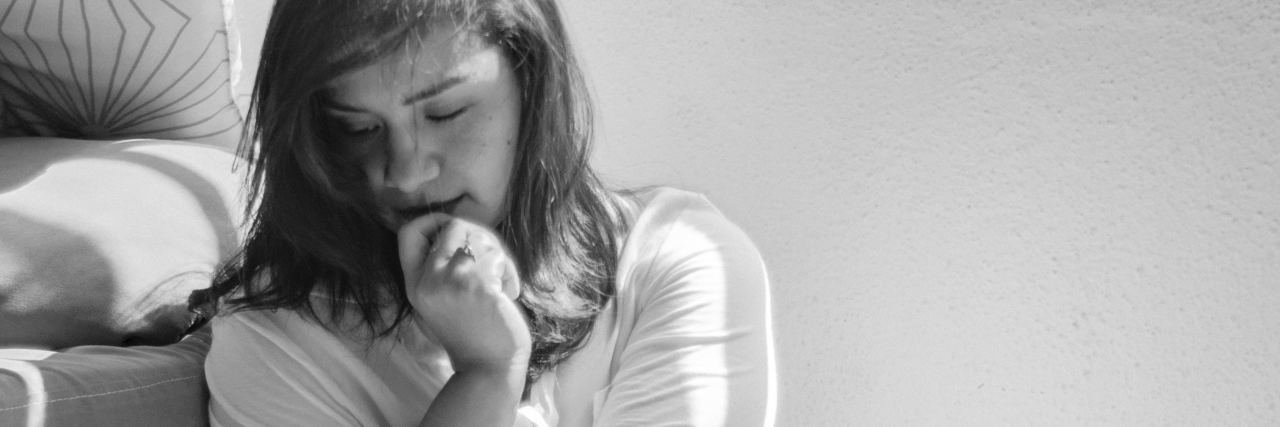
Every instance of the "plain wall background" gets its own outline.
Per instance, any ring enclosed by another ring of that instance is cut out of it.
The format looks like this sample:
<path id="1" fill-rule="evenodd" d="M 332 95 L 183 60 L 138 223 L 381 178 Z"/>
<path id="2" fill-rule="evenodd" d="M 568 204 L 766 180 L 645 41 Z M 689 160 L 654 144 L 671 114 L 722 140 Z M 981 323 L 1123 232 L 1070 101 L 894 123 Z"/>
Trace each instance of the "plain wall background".
<path id="1" fill-rule="evenodd" d="M 571 0 L 563 5 L 600 108 L 598 166 L 618 185 L 669 184 L 703 192 L 754 237 L 767 261 L 772 281 L 779 382 L 779 425 L 1274 425 L 1280 422 L 1280 1 L 958 1 Z M 267 10 L 264 0 L 238 0 L 242 17 Z M 253 51 L 253 30 L 245 32 L 247 50 Z"/>

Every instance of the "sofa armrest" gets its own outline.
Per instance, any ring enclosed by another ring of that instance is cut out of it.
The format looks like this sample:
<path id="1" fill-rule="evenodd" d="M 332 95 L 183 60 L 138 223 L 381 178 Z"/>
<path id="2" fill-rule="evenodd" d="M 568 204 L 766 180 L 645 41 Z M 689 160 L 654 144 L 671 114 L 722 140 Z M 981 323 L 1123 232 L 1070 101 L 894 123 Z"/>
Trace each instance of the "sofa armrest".
<path id="1" fill-rule="evenodd" d="M 209 328 L 205 327 L 176 343 L 164 346 L 115 347 L 94 345 L 74 347 L 61 351 L 0 349 L 0 425 L 42 425 L 157 426 L 208 426 L 207 409 L 208 394 L 202 365 L 212 339 Z"/>

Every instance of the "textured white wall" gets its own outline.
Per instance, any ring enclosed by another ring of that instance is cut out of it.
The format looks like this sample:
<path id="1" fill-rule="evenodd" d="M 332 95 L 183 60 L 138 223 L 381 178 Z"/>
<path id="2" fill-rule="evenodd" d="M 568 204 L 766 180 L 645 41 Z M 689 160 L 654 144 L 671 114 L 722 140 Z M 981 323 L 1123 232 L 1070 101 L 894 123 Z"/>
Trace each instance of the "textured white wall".
<path id="1" fill-rule="evenodd" d="M 779 426 L 894 425 L 1275 425 L 1280 423 L 1280 40 L 1280 3 L 1272 1 L 957 1 L 569 0 L 564 6 L 599 102 L 601 118 L 598 164 L 618 184 L 665 183 L 703 191 L 756 239 L 771 269 L 780 375 Z M 261 0 L 238 0 L 243 9 L 255 9 Z"/>
<path id="2" fill-rule="evenodd" d="M 780 376 L 779 425 L 1280 425 L 1280 1 L 1008 1 L 782 2 L 759 0 L 569 1 L 567 10 L 601 106 L 602 143 L 597 157 L 606 172 L 622 183 L 668 183 L 702 191 L 754 236 L 771 268 Z"/>

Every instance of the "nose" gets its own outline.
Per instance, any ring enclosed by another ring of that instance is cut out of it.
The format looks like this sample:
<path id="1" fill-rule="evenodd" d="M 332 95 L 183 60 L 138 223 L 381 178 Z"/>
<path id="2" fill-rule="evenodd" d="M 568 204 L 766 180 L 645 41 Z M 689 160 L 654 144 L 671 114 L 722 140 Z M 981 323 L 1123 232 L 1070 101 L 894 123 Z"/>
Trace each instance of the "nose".
<path id="1" fill-rule="evenodd" d="M 386 142 L 387 159 L 384 165 L 384 185 L 405 193 L 410 193 L 419 189 L 427 183 L 439 176 L 441 168 L 441 160 L 436 145 L 415 134 L 411 129 L 391 131 Z"/>

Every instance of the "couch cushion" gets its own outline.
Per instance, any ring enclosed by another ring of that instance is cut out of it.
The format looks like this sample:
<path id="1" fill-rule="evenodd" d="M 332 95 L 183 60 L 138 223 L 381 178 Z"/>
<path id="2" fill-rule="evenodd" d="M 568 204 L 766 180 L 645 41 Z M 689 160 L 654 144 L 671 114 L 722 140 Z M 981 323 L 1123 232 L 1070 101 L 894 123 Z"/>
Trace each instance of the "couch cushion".
<path id="1" fill-rule="evenodd" d="M 49 138 L 0 138 L 0 347 L 18 345 L 57 348 L 87 344 L 126 345 L 172 343 L 194 317 L 184 307 L 191 290 L 207 287 L 215 266 L 235 252 L 241 240 L 240 174 L 232 171 L 236 157 L 224 149 L 193 143 L 150 140 L 128 140 L 111 143 Z"/>
<path id="2" fill-rule="evenodd" d="M 206 407 L 208 398 L 202 364 L 212 339 L 206 329 L 186 337 L 180 342 L 165 346 L 114 347 L 110 346 L 82 346 L 59 352 L 7 349 L 0 349 L 0 425 L 9 426 L 39 425 L 58 426 L 208 426 Z"/>
<path id="3" fill-rule="evenodd" d="M 238 46 L 228 32 L 229 0 L 194 0 L 106 0 L 84 1 L 12 0 L 0 6 L 0 100 L 0 136 L 52 136 L 101 139 L 136 138 L 180 139 L 234 148 L 240 139 L 241 119 L 232 83 L 239 62 L 231 47 Z"/>

